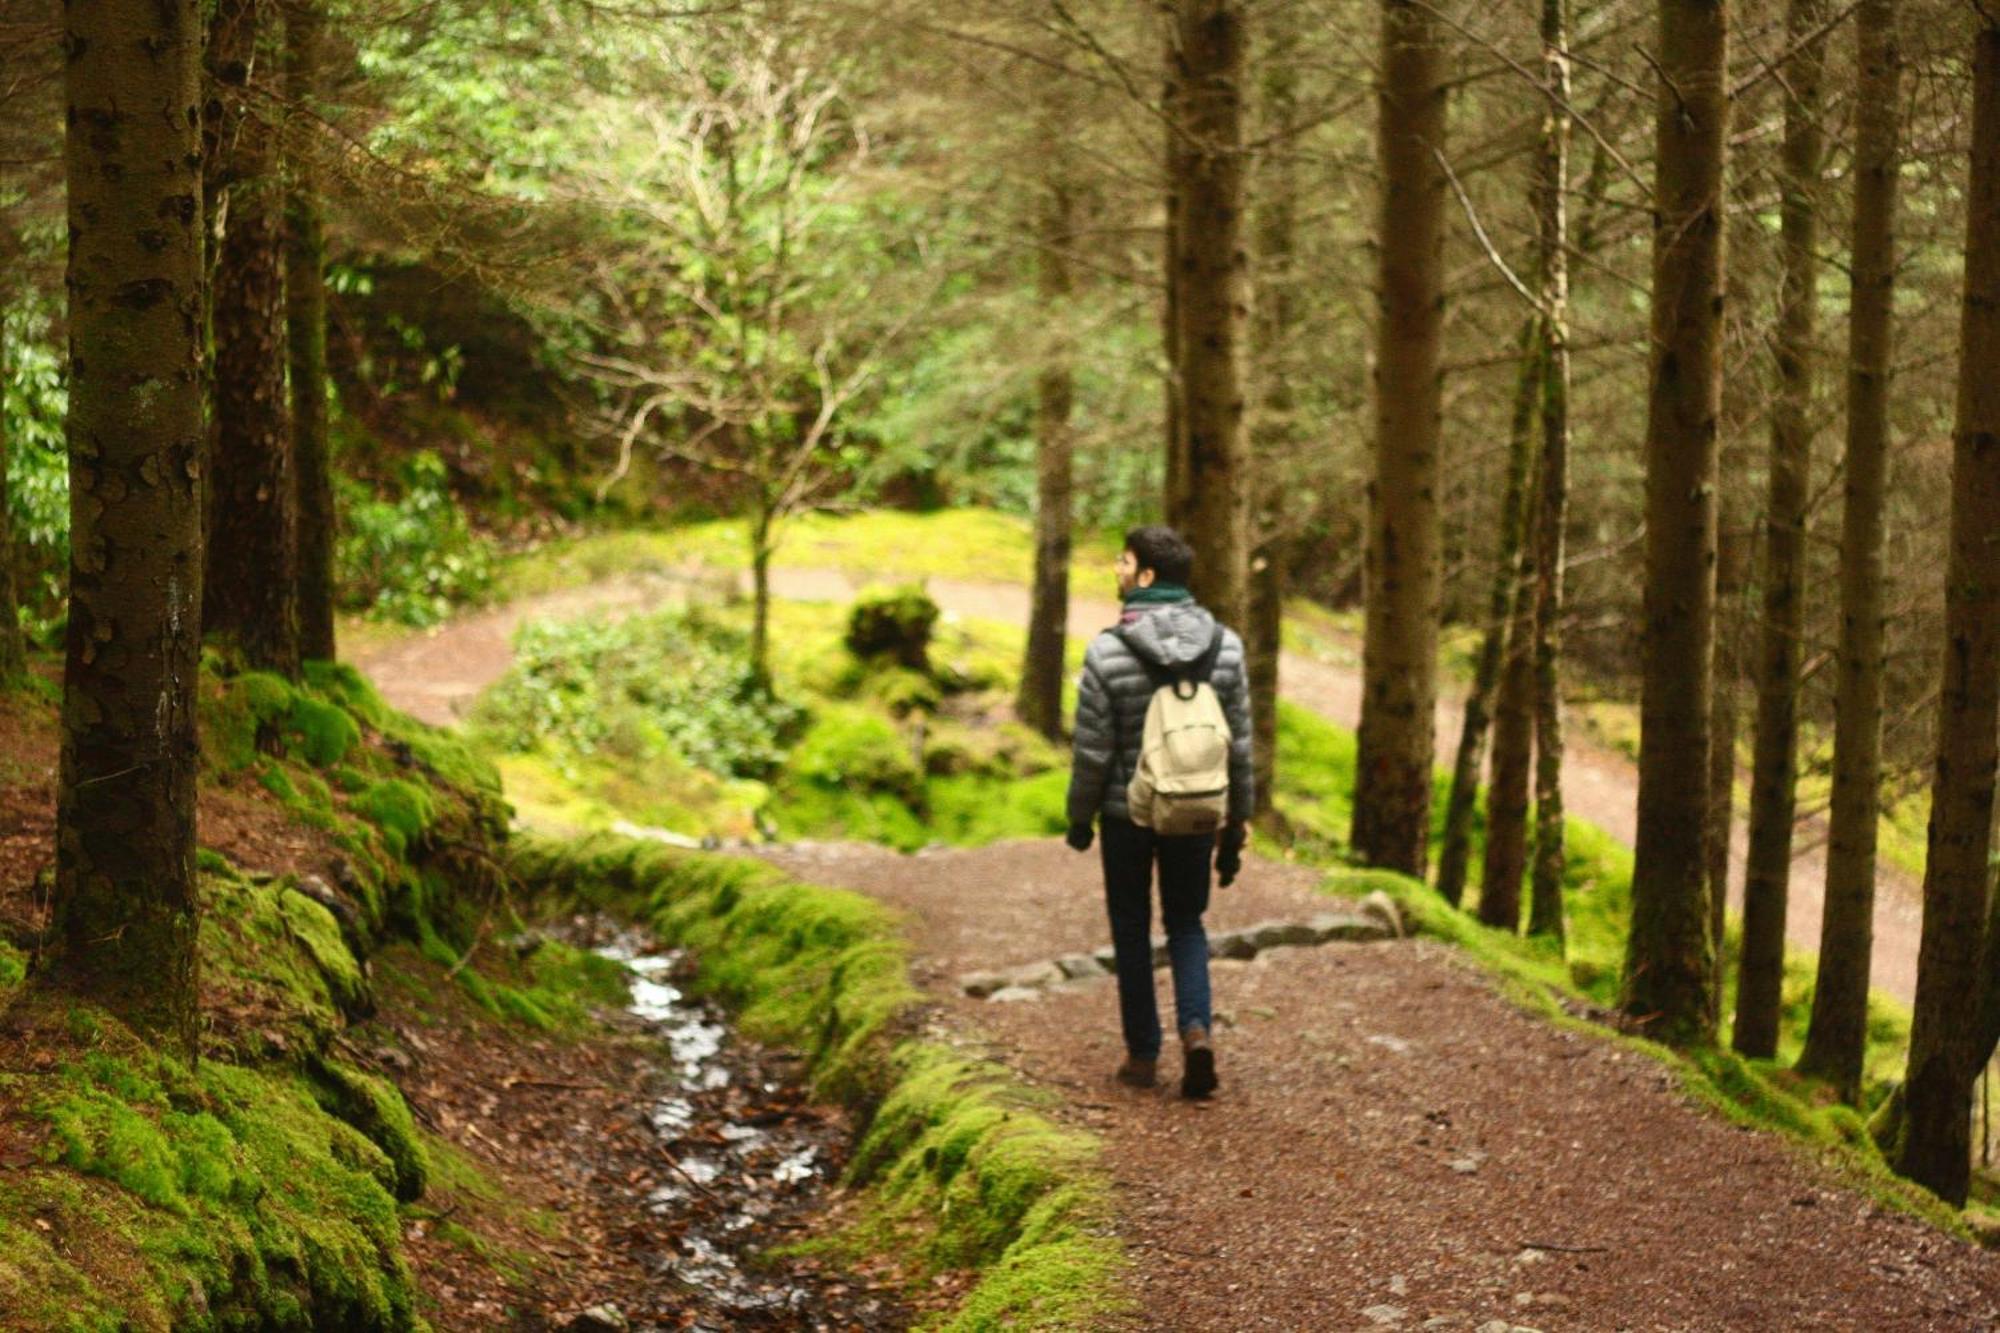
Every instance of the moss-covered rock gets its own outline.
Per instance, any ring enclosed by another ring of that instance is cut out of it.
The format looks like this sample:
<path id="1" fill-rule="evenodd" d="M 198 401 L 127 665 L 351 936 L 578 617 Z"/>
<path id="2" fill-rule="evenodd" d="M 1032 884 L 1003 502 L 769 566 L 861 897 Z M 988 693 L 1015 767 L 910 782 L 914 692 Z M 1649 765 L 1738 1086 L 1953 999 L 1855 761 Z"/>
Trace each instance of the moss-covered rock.
<path id="1" fill-rule="evenodd" d="M 429 1161 L 408 1106 L 395 1086 L 383 1079 L 337 1061 L 323 1058 L 313 1061 L 313 1090 L 322 1107 L 358 1132 L 380 1150 L 392 1167 L 392 1190 L 397 1200 L 410 1201 L 422 1196 L 429 1176 Z"/>
<path id="2" fill-rule="evenodd" d="M 886 657 L 909 669 L 927 674 L 929 670 L 928 651 L 932 632 L 941 614 L 938 605 L 921 586 L 915 585 L 864 590 L 850 607 L 845 643 L 859 658 Z"/>
<path id="3" fill-rule="evenodd" d="M 911 805 L 920 805 L 923 798 L 923 776 L 910 741 L 882 714 L 856 705 L 833 704 L 819 711 L 787 762 L 784 774 L 788 780 L 857 793 L 886 792 Z"/>

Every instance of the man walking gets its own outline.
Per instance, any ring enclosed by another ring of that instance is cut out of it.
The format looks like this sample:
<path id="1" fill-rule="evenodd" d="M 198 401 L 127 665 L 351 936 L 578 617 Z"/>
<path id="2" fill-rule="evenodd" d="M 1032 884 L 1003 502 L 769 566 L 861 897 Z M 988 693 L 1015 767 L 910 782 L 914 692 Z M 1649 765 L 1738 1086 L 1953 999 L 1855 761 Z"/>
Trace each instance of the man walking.
<path id="1" fill-rule="evenodd" d="M 1069 846 L 1086 852 L 1101 815 L 1103 872 L 1115 954 L 1126 1059 L 1116 1072 L 1120 1082 L 1137 1087 L 1155 1086 L 1162 1035 L 1156 1004 L 1151 957 L 1151 902 L 1155 863 L 1172 974 L 1177 1025 L 1183 1049 L 1182 1095 L 1202 1099 L 1218 1087 L 1212 1046 L 1207 937 L 1201 920 L 1209 899 L 1211 867 L 1225 888 L 1238 872 L 1253 800 L 1252 734 L 1243 644 L 1187 591 L 1194 553 L 1178 532 L 1152 524 L 1129 532 L 1115 568 L 1124 608 L 1119 625 L 1098 634 L 1087 650 L 1079 691 L 1067 809 Z"/>

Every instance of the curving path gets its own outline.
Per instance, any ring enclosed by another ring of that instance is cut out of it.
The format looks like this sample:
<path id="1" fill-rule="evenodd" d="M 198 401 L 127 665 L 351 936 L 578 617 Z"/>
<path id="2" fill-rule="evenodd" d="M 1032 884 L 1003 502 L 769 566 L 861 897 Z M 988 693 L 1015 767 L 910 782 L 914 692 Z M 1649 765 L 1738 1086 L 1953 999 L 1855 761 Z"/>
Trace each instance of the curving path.
<path id="1" fill-rule="evenodd" d="M 586 587 L 531 597 L 453 620 L 433 631 L 378 648 L 356 661 L 395 706 L 439 726 L 452 722 L 509 668 L 513 633 L 527 620 L 629 614 L 674 604 L 730 578 L 710 570 L 684 574 L 644 573 L 617 577 Z M 1565 757 L 1565 801 L 1570 814 L 1601 827 L 1629 848 L 1636 835 L 1637 768 L 1623 755 L 1579 738 L 1573 729 Z M 1875 921 L 1874 985 L 1908 1003 L 1914 995 L 1921 917 L 1921 886 L 1885 867 L 1878 881 Z M 1362 697 L 1358 659 L 1335 663 L 1288 651 L 1280 661 L 1283 696 L 1351 728 L 1358 721 Z M 1029 590 L 1019 585 L 931 578 L 927 587 L 943 609 L 961 616 L 1023 624 L 1029 613 Z M 1811 846 L 1794 861 L 1786 937 L 1799 949 L 1817 953 L 1825 890 L 1824 840 L 1808 836 Z M 772 572 L 774 595 L 804 601 L 846 601 L 880 576 L 821 569 L 779 567 Z M 1069 632 L 1084 638 L 1116 620 L 1113 600 L 1073 596 Z M 1437 762 L 1449 768 L 1462 722 L 1462 700 L 1446 696 L 1437 704 Z M 1733 896 L 1740 907 L 1744 835 L 1739 820 L 1733 847 Z"/>

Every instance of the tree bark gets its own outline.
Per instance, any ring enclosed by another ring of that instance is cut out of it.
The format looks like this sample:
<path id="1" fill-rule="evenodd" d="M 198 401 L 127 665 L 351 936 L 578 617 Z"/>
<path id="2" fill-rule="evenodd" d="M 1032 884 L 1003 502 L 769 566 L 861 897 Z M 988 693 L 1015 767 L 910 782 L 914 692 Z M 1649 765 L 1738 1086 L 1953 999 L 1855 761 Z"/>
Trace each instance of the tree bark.
<path id="1" fill-rule="evenodd" d="M 1738 1052 L 1769 1059 L 1777 1047 L 1796 784 L 1796 705 L 1803 616 L 1803 558 L 1810 483 L 1818 270 L 1817 185 L 1823 157 L 1822 86 L 1825 59 L 1824 0 L 1789 0 L 1786 47 L 1792 54 L 1784 64 L 1785 128 L 1779 183 L 1783 272 L 1774 350 L 1776 372 L 1766 510 L 1762 633 L 1757 664 L 1757 714 L 1744 894 L 1743 947 L 1733 1041 Z"/>
<path id="2" fill-rule="evenodd" d="M 1495 691 L 1498 687 L 1506 641 L 1523 577 L 1522 556 L 1530 474 L 1533 469 L 1536 399 L 1543 379 L 1534 317 L 1524 321 L 1519 346 L 1520 367 L 1513 406 L 1499 543 L 1488 600 L 1486 623 L 1471 689 L 1466 699 L 1440 845 L 1435 888 L 1454 907 L 1462 902 L 1469 859 L 1471 832 Z"/>
<path id="3" fill-rule="evenodd" d="M 1025 661 L 1017 709 L 1023 721 L 1055 741 L 1062 736 L 1062 690 L 1067 627 L 1072 514 L 1072 463 L 1071 414 L 1074 393 L 1069 344 L 1062 331 L 1072 288 L 1068 249 L 1073 242 L 1072 195 L 1060 162 L 1060 127 L 1053 127 L 1042 144 L 1051 175 L 1041 190 L 1037 279 L 1037 299 L 1056 333 L 1036 380 L 1037 490 L 1035 561 Z"/>
<path id="4" fill-rule="evenodd" d="M 1179 317 L 1186 457 L 1185 534 L 1195 553 L 1192 591 L 1223 623 L 1242 626 L 1246 609 L 1248 460 L 1245 403 L 1244 345 L 1249 311 L 1248 255 L 1243 232 L 1245 165 L 1242 128 L 1246 33 L 1242 0 L 1179 0 L 1180 99 L 1187 133 L 1182 160 Z"/>
<path id="5" fill-rule="evenodd" d="M 202 553 L 198 483 L 202 446 L 199 71 L 203 37 L 194 0 L 100 0 L 65 10 L 70 401 L 66 427 L 71 478 L 70 614 L 66 638 L 54 910 L 62 945 L 53 973 L 61 983 L 191 1054 L 195 1051 L 197 896 L 195 865 L 196 702 Z"/>
<path id="6" fill-rule="evenodd" d="M 1715 1024 L 1704 855 L 1715 578 L 1717 430 L 1720 392 L 1720 310 L 1723 297 L 1723 173 L 1728 115 L 1726 10 L 1718 0 L 1660 0 L 1654 248 L 1646 461 L 1645 660 L 1642 688 L 1642 729 L 1632 916 L 1624 974 L 1623 1006 L 1653 1036 L 1679 1044 L 1711 1041 Z"/>
<path id="7" fill-rule="evenodd" d="M 1252 489 L 1257 498 L 1253 523 L 1245 636 L 1252 720 L 1256 810 L 1260 815 L 1272 809 L 1277 773 L 1277 720 L 1289 499 L 1287 480 L 1298 436 L 1292 379 L 1298 316 L 1296 257 L 1298 189 L 1297 152 L 1289 137 L 1296 117 L 1298 26 L 1286 16 L 1273 14 L 1271 34 L 1261 56 L 1261 135 L 1277 143 L 1260 158 L 1257 182 L 1256 232 L 1260 288 L 1254 301 L 1258 406 L 1252 431 Z"/>
<path id="8" fill-rule="evenodd" d="M 2000 723 L 2000 506 L 2000 379 L 1992 371 L 2000 362 L 2000 16 L 1981 16 L 1974 39 L 1972 125 L 1960 356 L 1953 459 L 1949 562 L 1945 593 L 1945 639 L 1921 939 L 1906 1091 L 1907 1130 L 1896 1169 L 1956 1205 L 1965 1203 L 1969 1181 L 1970 1098 L 1979 1063 L 1977 1024 L 1965 1022 L 1965 1002 L 1981 990 L 1979 974 L 1992 869 L 1989 861 Z"/>
<path id="9" fill-rule="evenodd" d="M 1442 242 L 1445 178 L 1440 159 L 1445 131 L 1444 57 L 1439 20 L 1429 6 L 1410 0 L 1384 0 L 1378 151 L 1383 171 L 1379 241 L 1375 466 L 1368 523 L 1362 708 L 1357 740 L 1357 773 L 1351 835 L 1352 852 L 1364 863 L 1423 877 L 1428 852 L 1440 581 L 1437 480 L 1441 414 Z"/>
<path id="10" fill-rule="evenodd" d="M 1726 928 L 1734 815 L 1734 797 L 1741 688 L 1744 581 L 1748 558 L 1741 490 L 1732 467 L 1719 476 L 1714 666 L 1711 677 L 1711 726 L 1707 768 L 1706 820 L 1704 827 L 1704 874 L 1707 886 L 1708 940 L 1715 962 L 1711 974 L 1712 1001 L 1719 1018 L 1726 962 Z"/>
<path id="11" fill-rule="evenodd" d="M 1544 108 L 1537 195 L 1538 262 L 1541 273 L 1541 447 L 1534 528 L 1535 828 L 1529 934 L 1565 938 L 1562 891 L 1565 868 L 1564 806 L 1561 789 L 1563 741 L 1560 657 L 1566 549 L 1569 438 L 1568 247 L 1569 115 L 1568 0 L 1542 0 L 1541 33 L 1544 80 L 1548 94 Z"/>
<path id="12" fill-rule="evenodd" d="M 324 212 L 314 154 L 302 144 L 306 131 L 294 125 L 289 136 L 284 279 L 290 376 L 291 439 L 296 483 L 297 603 L 301 657 L 329 661 L 336 659 L 334 564 L 336 521 L 327 428 L 326 314 Z M 318 91 L 323 18 L 315 2 L 291 5 L 286 20 L 286 71 L 289 96 L 295 106 L 310 105 Z"/>
<path id="13" fill-rule="evenodd" d="M 1478 916 L 1482 923 L 1513 933 L 1520 931 L 1522 882 L 1527 860 L 1527 817 L 1534 744 L 1534 597 L 1531 589 L 1520 585 L 1515 594 L 1494 713 L 1490 778 L 1487 790 L 1487 821 Z"/>
<path id="14" fill-rule="evenodd" d="M 753 590 L 753 618 L 750 649 L 750 673 L 754 687 L 768 694 L 771 688 L 771 676 L 769 664 L 769 625 L 771 601 L 770 568 L 775 545 L 773 531 L 775 517 L 769 496 L 759 496 L 757 507 L 752 517 L 749 532 Z"/>
<path id="15" fill-rule="evenodd" d="M 1161 114 L 1165 127 L 1163 154 L 1165 186 L 1162 247 L 1163 454 L 1162 521 L 1182 531 L 1187 526 L 1189 493 L 1181 324 L 1182 241 L 1187 142 L 1178 13 L 1168 12 Z"/>
<path id="16" fill-rule="evenodd" d="M 234 640 L 246 665 L 295 677 L 299 670 L 296 501 L 286 389 L 282 183 L 276 171 L 270 126 L 254 116 L 244 118 L 232 153 L 226 223 L 213 275 L 212 312 L 215 358 L 213 384 L 214 452 L 211 460 L 209 538 L 203 597 L 204 630 Z M 251 24 L 253 44 L 267 44 L 277 7 L 254 0 L 224 0 L 217 20 Z"/>
<path id="17" fill-rule="evenodd" d="M 1892 368 L 1901 63 L 1895 0 L 1862 0 L 1856 15 L 1857 68 L 1851 313 L 1849 326 L 1843 523 L 1840 544 L 1840 637 L 1837 666 L 1834 754 L 1824 912 L 1813 1004 L 1800 1070 L 1826 1079 L 1851 1103 L 1859 1100 L 1864 1058 L 1878 831 L 1884 640 L 1883 581 L 1883 509 L 1889 441 L 1888 407 Z"/>

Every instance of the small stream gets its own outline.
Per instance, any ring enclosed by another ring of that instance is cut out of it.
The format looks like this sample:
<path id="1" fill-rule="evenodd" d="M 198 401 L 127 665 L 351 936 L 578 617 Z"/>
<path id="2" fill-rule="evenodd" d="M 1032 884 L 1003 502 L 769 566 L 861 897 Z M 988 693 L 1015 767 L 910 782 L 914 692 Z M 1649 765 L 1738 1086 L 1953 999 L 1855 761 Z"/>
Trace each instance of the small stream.
<path id="1" fill-rule="evenodd" d="M 799 1057 L 759 1046 L 733 1033 L 723 1012 L 683 990 L 693 965 L 682 952 L 660 948 L 648 935 L 600 917 L 576 921 L 575 942 L 631 970 L 628 1013 L 658 1039 L 661 1059 L 634 1081 L 647 1100 L 641 1109 L 666 1165 L 642 1205 L 662 1225 L 648 1232 L 668 1238 L 643 1259 L 685 1299 L 674 1323 L 631 1318 L 632 1330 L 889 1329 L 907 1326 L 907 1313 L 895 1298 L 846 1281 L 811 1262 L 759 1261 L 758 1252 L 804 1234 L 845 1162 L 849 1133 L 846 1119 L 807 1100 Z"/>

